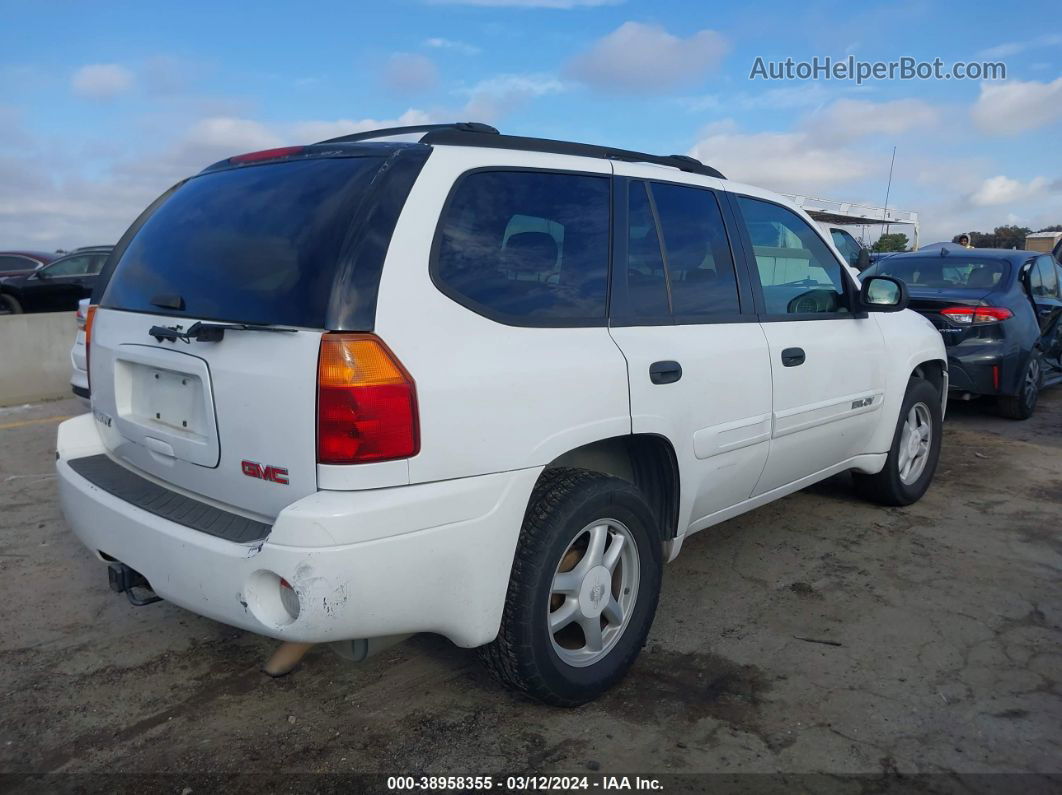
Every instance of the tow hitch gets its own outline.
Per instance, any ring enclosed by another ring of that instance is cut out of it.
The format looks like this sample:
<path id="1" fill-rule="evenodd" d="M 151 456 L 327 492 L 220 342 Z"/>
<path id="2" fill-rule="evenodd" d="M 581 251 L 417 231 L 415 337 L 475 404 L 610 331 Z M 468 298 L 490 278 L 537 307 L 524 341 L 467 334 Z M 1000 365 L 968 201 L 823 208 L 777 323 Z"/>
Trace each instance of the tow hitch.
<path id="1" fill-rule="evenodd" d="M 144 606 L 163 600 L 158 595 L 142 598 L 135 594 L 134 589 L 138 588 L 150 591 L 151 587 L 145 577 L 130 567 L 120 562 L 113 562 L 108 564 L 108 576 L 110 589 L 118 593 L 125 593 L 130 603 L 135 606 Z"/>

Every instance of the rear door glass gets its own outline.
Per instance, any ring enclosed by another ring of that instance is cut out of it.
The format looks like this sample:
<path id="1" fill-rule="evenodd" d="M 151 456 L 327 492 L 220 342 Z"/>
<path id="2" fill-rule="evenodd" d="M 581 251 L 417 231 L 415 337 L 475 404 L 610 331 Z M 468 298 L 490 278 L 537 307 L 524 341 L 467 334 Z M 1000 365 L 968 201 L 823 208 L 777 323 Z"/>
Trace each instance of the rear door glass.
<path id="1" fill-rule="evenodd" d="M 156 314 L 172 314 L 213 320 L 323 328 L 343 247 L 357 205 L 383 161 L 375 156 L 307 159 L 209 172 L 190 179 L 153 213 L 123 252 L 102 301 L 103 307 Z M 153 298 L 178 295 L 185 305 L 180 313 L 154 305 Z"/>
<path id="2" fill-rule="evenodd" d="M 653 183 L 652 191 L 663 234 L 673 313 L 680 324 L 684 318 L 694 321 L 718 316 L 737 315 L 740 311 L 734 265 L 720 209 L 714 194 L 709 190 L 663 183 Z"/>

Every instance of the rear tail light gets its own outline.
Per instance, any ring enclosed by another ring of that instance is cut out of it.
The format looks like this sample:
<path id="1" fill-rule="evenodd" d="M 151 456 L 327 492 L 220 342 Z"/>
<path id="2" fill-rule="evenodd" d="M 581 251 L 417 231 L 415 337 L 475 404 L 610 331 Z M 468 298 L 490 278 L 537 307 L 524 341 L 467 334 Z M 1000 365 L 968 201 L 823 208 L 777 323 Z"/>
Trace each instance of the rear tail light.
<path id="1" fill-rule="evenodd" d="M 960 325 L 977 325 L 1001 322 L 1013 316 L 1013 314 L 1009 309 L 993 307 L 952 307 L 941 310 L 940 314 Z"/>
<path id="2" fill-rule="evenodd" d="M 411 457 L 419 451 L 419 434 L 415 382 L 396 357 L 379 338 L 371 334 L 324 334 L 321 342 L 318 377 L 318 462 L 322 464 L 353 464 Z"/>
<path id="3" fill-rule="evenodd" d="M 91 344 L 92 328 L 97 308 L 97 305 L 89 305 L 86 310 L 84 323 L 83 327 L 85 336 L 86 371 L 89 388 L 91 391 L 91 373 L 90 362 Z"/>

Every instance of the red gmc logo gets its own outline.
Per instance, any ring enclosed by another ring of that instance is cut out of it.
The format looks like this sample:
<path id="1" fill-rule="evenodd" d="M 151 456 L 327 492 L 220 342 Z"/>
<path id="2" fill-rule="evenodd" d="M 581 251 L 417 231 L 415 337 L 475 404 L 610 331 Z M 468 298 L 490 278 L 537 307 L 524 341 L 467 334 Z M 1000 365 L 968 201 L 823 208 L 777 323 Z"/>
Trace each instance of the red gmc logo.
<path id="1" fill-rule="evenodd" d="M 289 485 L 288 470 L 284 468 L 272 466 L 264 466 L 255 462 L 244 460 L 241 463 L 243 473 L 247 476 L 283 485 Z"/>

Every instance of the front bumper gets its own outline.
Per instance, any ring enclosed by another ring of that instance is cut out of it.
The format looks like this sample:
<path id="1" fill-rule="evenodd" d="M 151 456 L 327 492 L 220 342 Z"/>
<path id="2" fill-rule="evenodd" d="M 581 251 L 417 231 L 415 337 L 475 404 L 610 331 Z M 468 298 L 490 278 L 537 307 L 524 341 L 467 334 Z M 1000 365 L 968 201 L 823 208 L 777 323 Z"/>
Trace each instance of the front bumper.
<path id="1" fill-rule="evenodd" d="M 441 482 L 353 492 L 318 492 L 290 505 L 279 514 L 267 539 L 250 544 L 238 544 L 213 537 L 144 511 L 105 492 L 73 471 L 69 460 L 105 452 L 90 414 L 60 424 L 57 466 L 61 504 L 69 526 L 89 549 L 124 562 L 145 576 L 157 594 L 179 606 L 224 623 L 283 640 L 314 643 L 424 632 L 441 633 L 460 646 L 471 647 L 490 642 L 497 634 L 519 532 L 529 495 L 541 470 L 537 468 Z M 294 621 L 280 599 L 279 579 L 288 581 L 299 596 L 300 611 Z"/>

